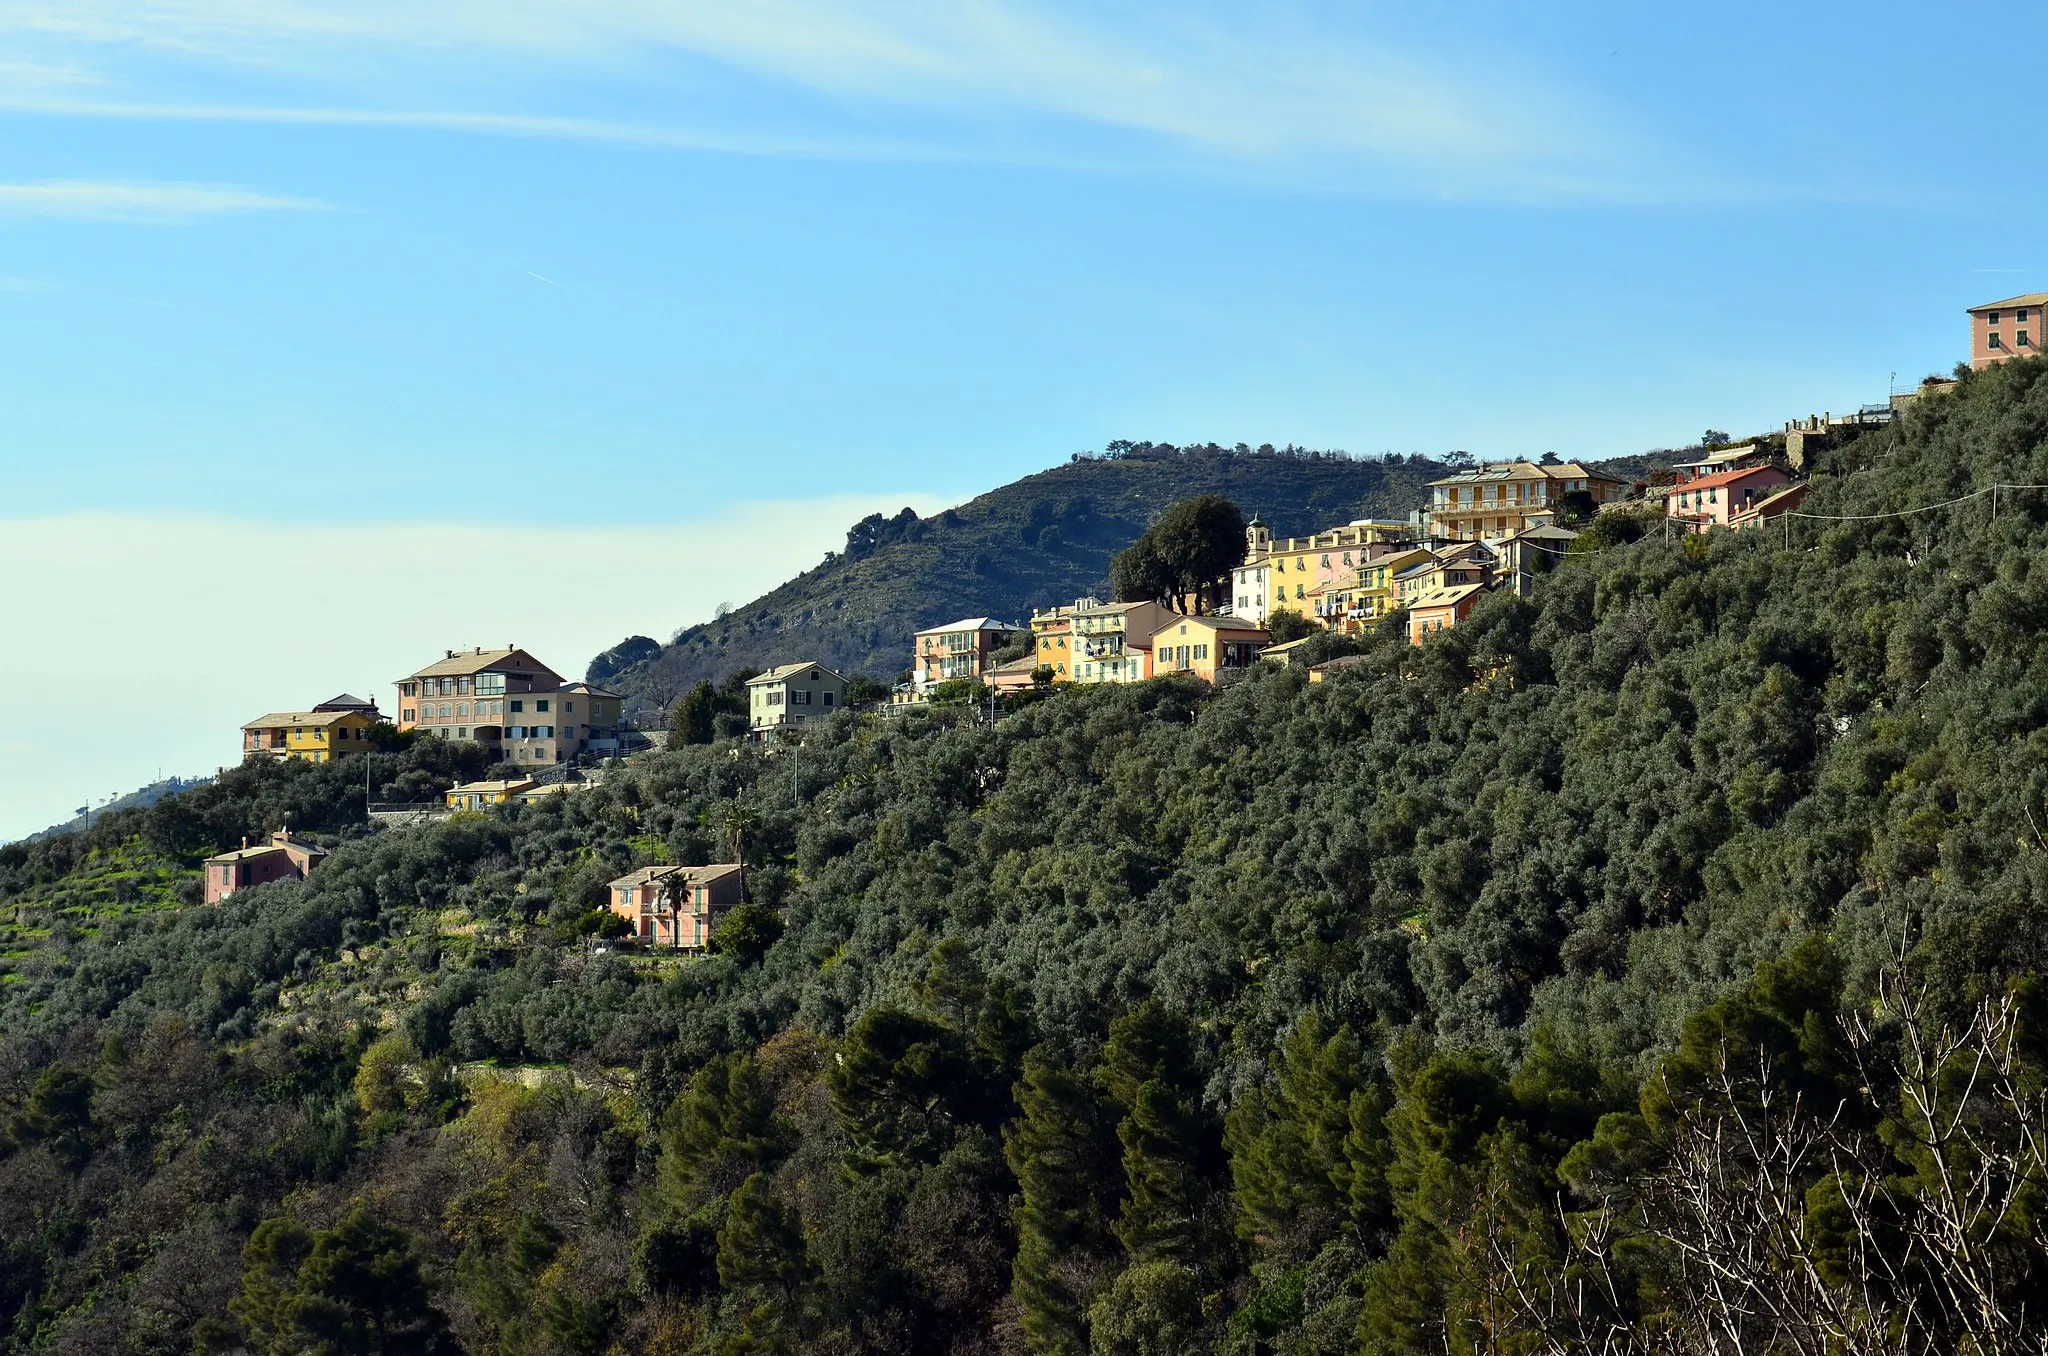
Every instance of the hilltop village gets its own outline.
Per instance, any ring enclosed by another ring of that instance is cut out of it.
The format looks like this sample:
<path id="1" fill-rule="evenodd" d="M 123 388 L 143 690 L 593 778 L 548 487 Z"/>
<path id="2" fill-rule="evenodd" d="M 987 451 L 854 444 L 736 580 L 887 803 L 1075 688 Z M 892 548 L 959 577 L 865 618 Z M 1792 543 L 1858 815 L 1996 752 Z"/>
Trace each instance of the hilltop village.
<path id="1" fill-rule="evenodd" d="M 1428 502 L 1400 520 L 1358 519 L 1301 537 L 1275 537 L 1257 515 L 1244 524 L 1236 561 L 1212 587 L 1152 589 L 1156 596 L 1107 601 L 1091 596 L 1037 611 L 1024 623 L 978 616 L 920 630 L 910 637 L 910 666 L 892 687 L 809 660 L 733 676 L 726 729 L 749 741 L 800 745 L 805 727 L 850 709 L 882 719 L 930 707 L 986 707 L 990 716 L 1073 685 L 1136 684 L 1175 674 L 1227 686 L 1258 663 L 1299 664 L 1316 683 L 1349 659 L 1318 639 L 1395 633 L 1415 647 L 1467 620 L 1482 597 L 1499 590 L 1526 597 L 1563 555 L 1660 532 L 1667 537 L 1767 530 L 1803 513 L 1809 458 L 1839 438 L 1894 422 L 1914 400 L 1940 398 L 1955 381 L 1932 376 L 1881 404 L 1787 421 L 1781 430 L 1739 441 L 1709 432 L 1696 455 L 1632 483 L 1557 457 L 1468 465 L 1428 484 Z M 686 733 L 688 699 L 654 729 L 631 728 L 620 692 L 566 678 L 516 644 L 452 651 L 396 681 L 396 718 L 346 692 L 306 710 L 271 712 L 241 727 L 242 755 L 326 762 L 371 752 L 378 732 L 479 744 L 492 767 L 488 777 L 451 786 L 439 802 L 369 805 L 371 819 L 388 827 L 573 792 L 601 778 L 605 764 L 669 741 L 706 742 L 712 728 L 707 705 L 701 734 Z M 743 863 L 646 866 L 609 883 L 609 907 L 624 938 L 644 946 L 701 954 L 724 915 L 746 899 Z M 216 855 L 205 862 L 204 899 L 213 904 L 244 888 L 312 873 L 327 853 L 283 827 L 263 842 Z M 1970 308 L 1972 369 L 2033 353 L 2046 292 Z"/>

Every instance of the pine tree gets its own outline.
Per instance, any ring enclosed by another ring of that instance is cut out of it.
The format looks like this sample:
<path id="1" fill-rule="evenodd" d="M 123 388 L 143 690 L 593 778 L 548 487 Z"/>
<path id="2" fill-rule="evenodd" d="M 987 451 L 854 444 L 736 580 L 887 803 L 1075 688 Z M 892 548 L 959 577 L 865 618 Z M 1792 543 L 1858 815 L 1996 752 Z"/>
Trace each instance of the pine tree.
<path id="1" fill-rule="evenodd" d="M 828 1078 L 834 1107 L 853 1144 L 847 1165 L 855 1171 L 871 1171 L 891 1163 L 935 1161 L 951 1142 L 956 1123 L 976 1108 L 978 1083 L 959 1032 L 928 1017 L 886 1004 L 869 1008 L 851 1027 Z"/>
<path id="2" fill-rule="evenodd" d="M 1127 1194 L 1115 1230 L 1133 1261 L 1173 1260 L 1193 1264 L 1197 1250 L 1202 1124 L 1197 1112 L 1199 1086 L 1193 1064 L 1192 1044 L 1185 1023 L 1150 999 L 1113 1023 L 1102 1070 L 1104 1088 L 1125 1112 L 1118 1129 Z"/>
<path id="3" fill-rule="evenodd" d="M 1012 1293 L 1020 1312 L 1020 1321 L 1033 1351 L 1048 1356 L 1084 1356 L 1089 1347 L 1086 1312 L 1095 1295 L 1090 1273 L 1100 1273 L 1111 1245 L 1103 1207 L 1115 1197 L 1110 1110 L 1088 1079 L 1058 1065 L 1042 1047 L 1027 1053 L 1015 1095 L 1021 1113 L 1005 1130 L 1005 1154 L 1020 1191 L 1015 1216 L 1019 1244 L 1012 1268 Z"/>
<path id="4" fill-rule="evenodd" d="M 751 1174 L 771 1165 L 780 1154 L 782 1136 L 775 1122 L 773 1106 L 752 1056 L 745 1053 L 714 1057 L 696 1073 L 662 1118 L 660 1182 L 663 1200 L 679 1213 L 689 1213 L 708 1197 L 729 1193 Z"/>
<path id="5" fill-rule="evenodd" d="M 796 1294 L 809 1279 L 810 1267 L 798 1219 L 780 1202 L 766 1173 L 757 1172 L 748 1177 L 730 1196 L 724 1225 L 719 1232 L 717 1268 L 721 1286 L 730 1292 L 762 1292 L 786 1299 Z"/>

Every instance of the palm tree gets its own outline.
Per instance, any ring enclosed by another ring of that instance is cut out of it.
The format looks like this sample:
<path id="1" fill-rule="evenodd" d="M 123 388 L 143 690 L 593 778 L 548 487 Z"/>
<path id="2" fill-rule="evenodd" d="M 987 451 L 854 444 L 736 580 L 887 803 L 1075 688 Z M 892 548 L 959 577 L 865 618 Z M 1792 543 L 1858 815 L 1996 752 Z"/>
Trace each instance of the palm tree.
<path id="1" fill-rule="evenodd" d="M 752 811 L 736 799 L 724 811 L 720 827 L 720 839 L 740 868 L 741 878 L 741 896 L 743 901 L 750 899 L 746 881 L 747 848 L 755 829 L 755 819 Z"/>

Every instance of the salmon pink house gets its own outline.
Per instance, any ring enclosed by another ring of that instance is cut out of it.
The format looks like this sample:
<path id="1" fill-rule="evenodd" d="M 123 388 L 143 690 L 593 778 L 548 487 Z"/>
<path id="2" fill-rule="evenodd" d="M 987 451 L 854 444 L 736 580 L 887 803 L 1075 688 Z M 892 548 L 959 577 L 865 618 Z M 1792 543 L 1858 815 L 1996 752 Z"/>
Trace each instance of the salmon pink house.
<path id="1" fill-rule="evenodd" d="M 610 882 L 610 911 L 626 921 L 634 938 L 644 946 L 700 953 L 708 948 L 710 936 L 725 911 L 743 901 L 743 871 L 740 863 L 697 866 L 659 865 L 644 867 Z"/>
<path id="2" fill-rule="evenodd" d="M 1685 524 L 1691 532 L 1705 532 L 1715 527 L 1726 527 L 1738 515 L 1777 492 L 1791 480 L 1785 471 L 1772 466 L 1756 466 L 1703 476 L 1671 486 L 1665 492 L 1665 509 L 1667 517 Z"/>

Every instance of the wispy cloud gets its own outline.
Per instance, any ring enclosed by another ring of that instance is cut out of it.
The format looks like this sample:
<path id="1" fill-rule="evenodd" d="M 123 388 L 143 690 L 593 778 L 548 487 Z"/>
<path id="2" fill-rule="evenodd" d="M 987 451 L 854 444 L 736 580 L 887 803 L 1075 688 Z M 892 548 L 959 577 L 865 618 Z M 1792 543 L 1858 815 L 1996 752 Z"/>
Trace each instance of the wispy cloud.
<path id="1" fill-rule="evenodd" d="M 999 158 L 1067 162 L 1099 155 L 1128 165 L 1207 161 L 1331 186 L 1404 183 L 1416 191 L 1639 195 L 1628 183 L 1658 161 L 1618 112 L 1539 74 L 1457 53 L 1418 51 L 1275 4 L 1254 9 L 1164 5 L 1115 11 L 1008 0 L 601 0 L 570 6 L 550 0 L 164 0 L 142 7 L 125 0 L 0 0 L 0 107 L 80 115 L 380 123 L 684 145 L 744 153 Z M 764 127 L 705 94 L 722 71 L 816 99 L 808 125 Z M 183 99 L 195 67 L 248 87 L 246 99 Z M 90 81 L 9 79 L 7 61 L 38 70 L 91 67 Z M 893 122 L 888 136 L 845 135 L 864 116 Z M 1091 133 L 1121 140 L 1110 152 L 1087 144 Z"/>
<path id="2" fill-rule="evenodd" d="M 34 183 L 0 183 L 0 216 L 50 217 L 77 220 L 132 222 L 161 222 L 238 212 L 323 209 L 326 205 L 312 200 L 272 195 L 232 186 L 176 183 L 164 184 L 69 180 Z"/>

